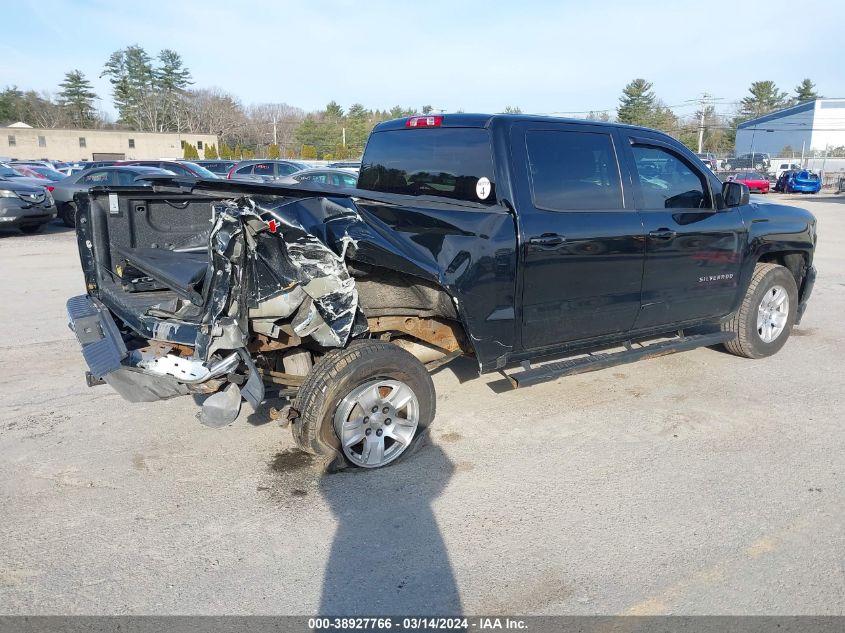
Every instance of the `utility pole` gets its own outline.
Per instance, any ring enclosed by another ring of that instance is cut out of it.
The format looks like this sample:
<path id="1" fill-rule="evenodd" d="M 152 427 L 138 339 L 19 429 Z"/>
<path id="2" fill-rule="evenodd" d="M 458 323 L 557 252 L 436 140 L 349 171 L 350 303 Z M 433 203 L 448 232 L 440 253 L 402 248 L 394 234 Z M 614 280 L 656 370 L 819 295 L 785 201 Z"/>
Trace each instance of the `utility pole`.
<path id="1" fill-rule="evenodd" d="M 345 149 L 346 145 L 346 132 L 345 127 L 342 127 L 342 145 Z"/>
<path id="2" fill-rule="evenodd" d="M 700 116 L 698 140 L 698 152 L 699 154 L 703 152 L 703 145 L 704 129 L 706 109 L 709 103 L 710 95 L 704 92 L 700 101 Z"/>
<path id="3" fill-rule="evenodd" d="M 277 146 L 277 128 L 276 124 L 277 122 L 277 118 L 275 114 L 273 116 L 273 144 Z"/>

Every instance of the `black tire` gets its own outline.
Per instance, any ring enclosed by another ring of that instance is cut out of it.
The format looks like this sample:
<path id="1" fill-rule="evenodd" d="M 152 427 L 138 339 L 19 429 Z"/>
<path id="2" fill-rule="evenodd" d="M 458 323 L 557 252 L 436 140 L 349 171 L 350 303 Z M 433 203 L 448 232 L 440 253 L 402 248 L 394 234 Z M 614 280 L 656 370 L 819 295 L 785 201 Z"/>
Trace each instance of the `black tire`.
<path id="1" fill-rule="evenodd" d="M 71 228 L 75 227 L 76 207 L 73 202 L 62 204 L 59 214 L 64 225 Z"/>
<path id="2" fill-rule="evenodd" d="M 336 464 L 354 465 L 344 453 L 334 426 L 335 413 L 343 400 L 358 387 L 378 379 L 390 379 L 403 382 L 414 392 L 418 405 L 418 422 L 415 434 L 407 447 L 388 463 L 392 463 L 411 452 L 414 444 L 433 419 L 436 411 L 436 395 L 433 383 L 427 370 L 413 355 L 393 344 L 378 340 L 365 339 L 353 341 L 347 348 L 333 350 L 322 357 L 307 376 L 292 405 L 298 415 L 291 424 L 293 438 L 298 447 L 309 453 L 327 458 L 334 457 Z"/>
<path id="3" fill-rule="evenodd" d="M 32 225 L 22 226 L 18 228 L 25 234 L 32 234 L 36 233 L 40 231 L 43 225 L 39 224 L 37 225 Z"/>
<path id="4" fill-rule="evenodd" d="M 782 348 L 788 339 L 795 321 L 798 299 L 798 293 L 795 279 L 789 270 L 782 266 L 769 263 L 758 263 L 756 267 L 740 308 L 728 321 L 722 323 L 721 330 L 736 334 L 736 338 L 724 344 L 725 348 L 732 354 L 748 358 L 763 358 L 774 354 Z M 789 304 L 786 322 L 781 332 L 770 342 L 765 342 L 757 328 L 758 311 L 765 295 L 773 290 L 776 285 L 786 290 Z"/>

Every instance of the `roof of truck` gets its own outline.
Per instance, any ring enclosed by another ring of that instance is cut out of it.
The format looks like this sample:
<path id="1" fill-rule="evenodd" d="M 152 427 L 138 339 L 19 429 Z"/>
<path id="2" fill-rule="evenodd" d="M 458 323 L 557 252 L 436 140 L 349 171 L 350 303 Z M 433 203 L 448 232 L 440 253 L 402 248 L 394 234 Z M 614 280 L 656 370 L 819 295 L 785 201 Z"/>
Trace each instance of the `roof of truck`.
<path id="1" fill-rule="evenodd" d="M 636 129 L 649 129 L 638 126 L 632 126 L 615 122 L 608 122 L 579 118 L 568 118 L 544 115 L 508 114 L 458 113 L 447 114 L 414 115 L 385 121 L 375 126 L 374 132 L 387 130 L 402 129 L 407 128 L 407 122 L 411 119 L 430 117 L 441 117 L 441 123 L 436 127 L 477 127 L 481 128 L 488 127 L 495 121 L 501 120 L 539 122 L 567 123 L 587 125 L 593 125 L 613 127 L 622 127 Z"/>

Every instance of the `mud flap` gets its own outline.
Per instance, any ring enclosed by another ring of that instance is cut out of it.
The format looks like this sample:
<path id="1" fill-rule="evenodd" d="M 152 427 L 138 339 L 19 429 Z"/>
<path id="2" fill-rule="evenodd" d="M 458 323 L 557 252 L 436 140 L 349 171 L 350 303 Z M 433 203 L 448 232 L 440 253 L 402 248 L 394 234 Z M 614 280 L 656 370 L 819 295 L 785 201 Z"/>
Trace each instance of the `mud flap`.
<path id="1" fill-rule="evenodd" d="M 250 405 L 255 412 L 264 398 L 264 388 L 262 379 L 248 352 L 243 347 L 237 351 L 249 369 L 249 377 L 246 383 L 240 391 L 241 395 Z"/>

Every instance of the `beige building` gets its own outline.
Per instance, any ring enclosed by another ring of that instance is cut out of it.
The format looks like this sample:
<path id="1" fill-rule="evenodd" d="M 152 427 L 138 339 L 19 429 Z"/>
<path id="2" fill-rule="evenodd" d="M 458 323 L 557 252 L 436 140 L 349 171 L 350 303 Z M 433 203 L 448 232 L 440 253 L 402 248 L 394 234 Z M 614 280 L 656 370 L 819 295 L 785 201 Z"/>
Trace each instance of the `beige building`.
<path id="1" fill-rule="evenodd" d="M 201 158 L 206 145 L 218 145 L 217 135 L 207 134 L 138 132 L 122 130 L 46 129 L 33 128 L 21 123 L 0 128 L 0 158 L 25 160 L 38 159 L 47 159 L 68 161 L 89 160 L 173 159 L 183 157 L 183 142 L 196 145 Z"/>

